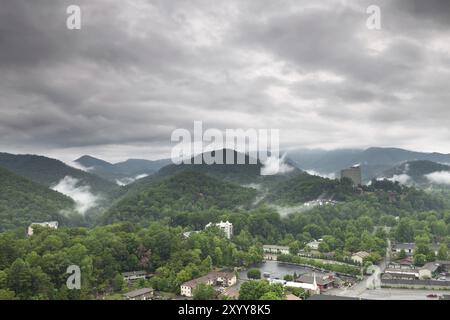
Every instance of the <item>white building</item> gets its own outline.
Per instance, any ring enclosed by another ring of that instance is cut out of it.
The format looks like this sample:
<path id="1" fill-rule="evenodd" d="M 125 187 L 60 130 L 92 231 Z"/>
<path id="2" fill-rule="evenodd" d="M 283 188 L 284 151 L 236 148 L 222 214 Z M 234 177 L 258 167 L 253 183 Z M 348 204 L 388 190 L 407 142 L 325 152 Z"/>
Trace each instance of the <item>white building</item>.
<path id="1" fill-rule="evenodd" d="M 218 223 L 214 224 L 210 222 L 205 227 L 205 229 L 214 225 L 215 226 L 219 227 L 220 229 L 224 231 L 226 237 L 229 239 L 232 237 L 233 233 L 233 224 L 228 221 L 225 222 L 221 221 Z"/>
<path id="2" fill-rule="evenodd" d="M 269 245 L 263 245 L 263 250 L 265 253 L 276 254 L 289 254 L 289 247 L 287 246 Z"/>
<path id="3" fill-rule="evenodd" d="M 320 240 L 314 240 L 308 243 L 307 244 L 306 246 L 310 248 L 312 250 L 318 250 L 319 248 L 319 246 L 322 241 L 322 239 L 318 239 Z"/>
<path id="4" fill-rule="evenodd" d="M 302 283 L 298 282 L 281 280 L 277 279 L 270 279 L 269 281 L 274 284 L 279 283 L 283 285 L 285 287 L 302 288 L 303 289 L 311 295 L 320 294 L 320 287 L 317 285 L 316 276 L 317 275 L 313 274 L 313 283 Z"/>
<path id="5" fill-rule="evenodd" d="M 58 222 L 56 221 L 49 221 L 51 222 L 33 223 L 28 227 L 27 234 L 28 236 L 32 236 L 34 231 L 33 228 L 33 226 L 39 225 L 40 226 L 46 227 L 54 229 L 58 229 Z"/>

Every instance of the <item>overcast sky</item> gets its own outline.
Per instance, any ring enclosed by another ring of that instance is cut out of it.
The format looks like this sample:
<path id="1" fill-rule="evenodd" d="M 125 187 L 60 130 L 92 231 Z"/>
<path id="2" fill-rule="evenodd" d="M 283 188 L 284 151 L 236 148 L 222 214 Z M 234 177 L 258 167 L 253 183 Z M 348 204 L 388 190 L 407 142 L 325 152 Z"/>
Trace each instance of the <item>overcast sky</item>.
<path id="1" fill-rule="evenodd" d="M 450 152 L 450 0 L 378 0 L 333 1 L 229 0 L 225 1 L 199 0 L 182 1 L 156 0 L 0 0 L 0 151 L 19 153 L 39 153 L 66 160 L 89 154 L 113 161 L 133 157 L 154 159 L 170 155 L 170 135 L 175 128 L 193 129 L 193 120 L 202 120 L 206 128 L 279 128 L 283 147 L 331 148 L 381 146 L 403 147 L 421 151 Z M 66 7 L 75 3 L 82 8 L 82 30 L 67 30 L 66 25 Z M 371 4 L 380 5 L 382 17 L 382 30 L 368 30 L 366 8 Z"/>

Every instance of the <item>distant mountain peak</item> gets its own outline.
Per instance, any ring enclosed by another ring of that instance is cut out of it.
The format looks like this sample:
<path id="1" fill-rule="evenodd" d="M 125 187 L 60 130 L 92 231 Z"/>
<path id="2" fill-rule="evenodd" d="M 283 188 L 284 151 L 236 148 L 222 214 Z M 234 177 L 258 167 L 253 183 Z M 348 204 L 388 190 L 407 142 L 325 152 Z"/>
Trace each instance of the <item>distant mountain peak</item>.
<path id="1" fill-rule="evenodd" d="M 84 155 L 79 158 L 73 161 L 78 163 L 89 167 L 94 166 L 108 166 L 112 165 L 112 164 L 104 160 L 88 155 Z"/>

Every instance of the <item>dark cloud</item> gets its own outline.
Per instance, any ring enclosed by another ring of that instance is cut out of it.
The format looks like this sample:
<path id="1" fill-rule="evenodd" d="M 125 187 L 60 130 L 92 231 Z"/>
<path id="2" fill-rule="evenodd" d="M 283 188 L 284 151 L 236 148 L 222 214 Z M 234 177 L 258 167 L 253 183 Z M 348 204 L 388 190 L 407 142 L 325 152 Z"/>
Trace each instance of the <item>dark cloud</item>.
<path id="1" fill-rule="evenodd" d="M 448 131 L 450 67 L 449 1 L 383 0 L 340 1 L 286 0 L 225 1 L 212 3 L 207 0 L 180 1 L 162 0 L 95 1 L 81 0 L 0 0 L 0 149 L 5 151 L 42 153 L 67 159 L 85 152 L 115 160 L 131 156 L 150 157 L 167 156 L 170 149 L 170 134 L 176 128 L 192 128 L 194 120 L 203 120 L 206 127 L 229 128 L 280 128 L 283 146 L 336 147 L 354 147 L 386 144 L 422 150 L 447 151 Z M 65 27 L 67 6 L 75 3 L 82 7 L 82 30 L 72 32 Z M 382 13 L 382 30 L 373 31 L 366 28 L 366 7 L 371 4 L 379 5 Z"/>

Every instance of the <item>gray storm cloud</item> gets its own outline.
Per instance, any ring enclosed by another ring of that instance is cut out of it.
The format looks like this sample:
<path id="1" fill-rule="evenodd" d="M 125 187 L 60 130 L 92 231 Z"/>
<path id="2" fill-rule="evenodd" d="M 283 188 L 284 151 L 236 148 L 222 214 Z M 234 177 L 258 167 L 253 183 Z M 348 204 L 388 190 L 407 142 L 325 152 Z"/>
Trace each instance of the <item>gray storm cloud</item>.
<path id="1" fill-rule="evenodd" d="M 112 160 L 135 154 L 145 158 L 169 157 L 170 153 L 170 135 L 175 128 L 191 128 L 194 120 L 202 120 L 210 128 L 279 128 L 282 148 L 299 146 L 318 148 L 394 146 L 418 150 L 447 152 L 450 135 L 447 120 L 450 116 L 448 84 L 450 80 L 449 2 L 445 0 L 363 0 L 345 1 L 287 0 L 281 5 L 271 0 L 190 1 L 98 0 L 78 0 L 82 13 L 82 30 L 72 31 L 65 28 L 67 6 L 74 3 L 69 0 L 3 0 L 0 6 L 0 150 L 42 153 L 64 158 L 93 152 L 101 158 Z M 382 30 L 372 31 L 365 27 L 367 5 L 380 5 L 382 16 Z"/>

